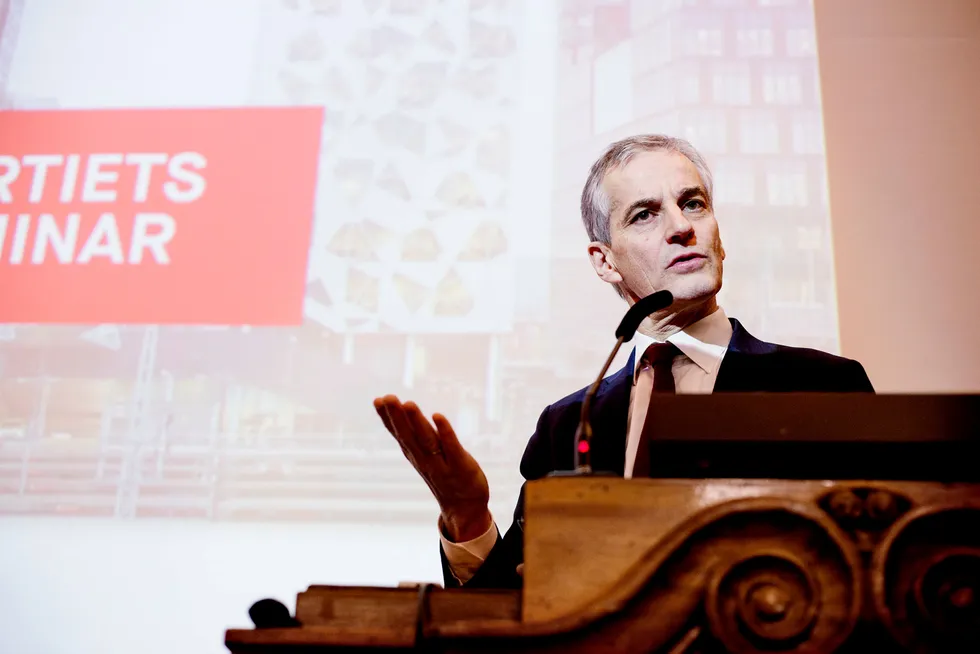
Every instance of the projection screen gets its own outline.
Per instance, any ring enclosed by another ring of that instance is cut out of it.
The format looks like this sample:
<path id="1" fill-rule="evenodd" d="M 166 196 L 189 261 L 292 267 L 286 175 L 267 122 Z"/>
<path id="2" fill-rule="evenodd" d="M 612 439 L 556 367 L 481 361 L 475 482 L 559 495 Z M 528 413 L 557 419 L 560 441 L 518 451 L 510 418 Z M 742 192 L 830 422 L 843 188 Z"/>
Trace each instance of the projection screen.
<path id="1" fill-rule="evenodd" d="M 727 253 L 721 306 L 765 340 L 837 351 L 837 322 L 813 8 L 804 0 L 456 0 L 1 0 L 0 5 L 0 550 L 0 650 L 14 652 L 222 652 L 222 629 L 247 623 L 247 606 L 265 595 L 288 603 L 310 583 L 386 584 L 440 579 L 435 502 L 373 412 L 371 399 L 389 392 L 446 415 L 490 478 L 494 517 L 506 529 L 522 481 L 517 465 L 543 407 L 588 383 L 603 361 L 625 304 L 591 271 L 577 201 L 590 164 L 608 143 L 626 135 L 658 131 L 687 138 L 705 154 L 715 174 L 716 211 Z"/>

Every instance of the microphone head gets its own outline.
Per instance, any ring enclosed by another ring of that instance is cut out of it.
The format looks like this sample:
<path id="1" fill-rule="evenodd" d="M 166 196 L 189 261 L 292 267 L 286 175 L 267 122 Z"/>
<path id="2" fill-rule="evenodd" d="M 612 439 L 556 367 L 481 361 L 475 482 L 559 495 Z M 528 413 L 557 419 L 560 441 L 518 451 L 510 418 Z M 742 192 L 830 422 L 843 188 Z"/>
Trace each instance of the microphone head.
<path id="1" fill-rule="evenodd" d="M 621 338 L 625 341 L 631 340 L 642 321 L 651 314 L 669 307 L 673 301 L 673 296 L 669 291 L 663 290 L 649 295 L 636 302 L 627 312 L 617 329 L 615 334 L 617 339 Z"/>

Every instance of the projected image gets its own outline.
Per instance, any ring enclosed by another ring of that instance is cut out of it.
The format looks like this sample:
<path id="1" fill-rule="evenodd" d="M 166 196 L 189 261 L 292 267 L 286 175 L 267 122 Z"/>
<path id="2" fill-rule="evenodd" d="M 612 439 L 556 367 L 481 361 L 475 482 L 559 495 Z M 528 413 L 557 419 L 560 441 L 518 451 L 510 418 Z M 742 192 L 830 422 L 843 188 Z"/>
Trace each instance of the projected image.
<path id="1" fill-rule="evenodd" d="M 310 290 L 318 295 L 307 299 L 309 316 L 340 332 L 497 333 L 511 331 L 514 317 L 514 258 L 508 245 L 520 220 L 520 200 L 528 185 L 513 177 L 514 127 L 526 119 L 527 105 L 520 97 L 522 62 L 528 50 L 519 40 L 530 36 L 519 29 L 521 3 L 506 2 L 485 4 L 413 2 L 372 5 L 361 3 L 281 4 L 265 10 L 259 48 L 264 54 L 252 92 L 254 102 L 281 104 L 322 104 L 327 108 L 321 152 L 317 220 L 311 251 Z M 550 106 L 551 98 L 539 98 L 539 105 Z"/>
<path id="2" fill-rule="evenodd" d="M 217 278 L 259 317 L 294 308 L 296 320 L 220 320 L 201 309 L 201 320 L 164 314 L 165 301 L 141 293 L 142 318 L 66 321 L 27 316 L 0 326 L 0 514 L 229 520 L 380 521 L 433 525 L 436 505 L 372 410 L 372 398 L 390 392 L 447 415 L 492 480 L 495 515 L 509 514 L 521 483 L 517 463 L 543 407 L 587 383 L 605 357 L 621 305 L 589 267 L 577 201 L 590 164 L 606 144 L 629 133 L 662 132 L 687 138 L 706 155 L 715 175 L 716 212 L 728 253 L 722 306 L 765 339 L 836 351 L 836 318 L 812 7 L 805 1 L 722 3 L 710 1 L 524 0 L 255 0 L 240 2 L 188 0 L 96 1 L 8 0 L 0 4 L 0 122 L 36 110 L 137 112 L 312 107 L 323 110 L 315 165 L 279 154 L 288 125 L 266 124 L 248 139 L 222 138 L 243 169 L 310 181 L 278 192 L 299 198 L 285 210 L 257 197 L 248 183 L 235 185 L 234 198 L 254 210 L 201 259 L 200 287 Z M 18 209 L 0 203 L 0 301 L 58 294 L 25 279 L 11 259 Z M 287 269 L 306 256 L 305 273 L 289 277 L 285 296 L 265 273 L 280 260 Z M 249 234 L 269 256 L 260 268 L 236 253 Z M 170 249 L 172 258 L 196 246 L 180 222 Z M 0 130 L 0 155 L 21 156 L 9 131 Z M 209 160 L 210 188 L 221 189 L 220 159 Z M 67 214 L 54 199 L 57 234 L 65 239 Z M 203 206 L 199 222 L 231 217 Z M 56 194 L 64 171 L 52 167 L 49 181 Z M 105 126 L 105 144 L 119 139 Z M 154 284 L 168 273 L 154 268 Z"/>

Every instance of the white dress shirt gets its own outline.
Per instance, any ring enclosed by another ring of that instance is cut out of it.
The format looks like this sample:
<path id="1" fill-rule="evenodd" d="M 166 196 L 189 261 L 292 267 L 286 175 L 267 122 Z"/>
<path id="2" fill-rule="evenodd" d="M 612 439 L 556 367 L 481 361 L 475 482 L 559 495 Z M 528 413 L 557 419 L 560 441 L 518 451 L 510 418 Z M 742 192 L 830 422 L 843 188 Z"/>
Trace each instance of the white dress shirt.
<path id="1" fill-rule="evenodd" d="M 681 353 L 674 358 L 671 369 L 674 379 L 676 392 L 686 394 L 711 393 L 732 335 L 732 327 L 723 310 L 720 308 L 708 316 L 667 338 Z M 496 542 L 498 531 L 493 523 L 486 532 L 475 539 L 460 543 L 453 543 L 445 537 L 440 525 L 440 535 L 442 546 L 454 576 L 462 583 L 470 579 L 486 558 Z M 628 441 L 626 447 L 624 477 L 631 478 L 639 440 L 630 433 L 629 423 L 633 420 L 645 420 L 645 415 L 632 416 L 633 397 L 631 399 L 631 408 L 627 426 Z M 634 337 L 634 376 L 643 354 L 650 345 L 659 341 L 638 331 Z"/>
<path id="2" fill-rule="evenodd" d="M 682 354 L 674 358 L 671 368 L 677 393 L 690 394 L 710 394 L 714 387 L 720 367 L 732 335 L 732 327 L 723 310 L 719 308 L 707 317 L 668 337 L 666 341 L 674 345 Z M 632 408 L 635 402 L 631 396 L 630 411 L 627 427 L 628 440 L 626 446 L 624 478 L 631 478 L 638 446 L 638 434 L 629 428 L 634 419 Z M 643 354 L 650 345 L 660 341 L 638 332 L 634 338 L 634 377 Z M 634 418 L 643 422 L 645 415 L 638 415 Z"/>

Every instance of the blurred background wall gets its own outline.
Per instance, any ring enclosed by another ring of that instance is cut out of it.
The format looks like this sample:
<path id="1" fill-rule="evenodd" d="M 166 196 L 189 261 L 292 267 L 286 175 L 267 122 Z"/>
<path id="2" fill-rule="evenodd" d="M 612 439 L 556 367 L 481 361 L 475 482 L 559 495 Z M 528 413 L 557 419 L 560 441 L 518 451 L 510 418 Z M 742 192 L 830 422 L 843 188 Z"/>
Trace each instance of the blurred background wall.
<path id="1" fill-rule="evenodd" d="M 980 3 L 970 0 L 942 0 L 938 2 L 820 0 L 815 7 L 823 100 L 841 343 L 842 352 L 862 361 L 879 390 L 894 392 L 975 392 L 980 390 L 980 344 L 975 333 L 980 320 L 977 249 L 980 238 L 980 186 L 976 182 L 980 161 Z"/>

